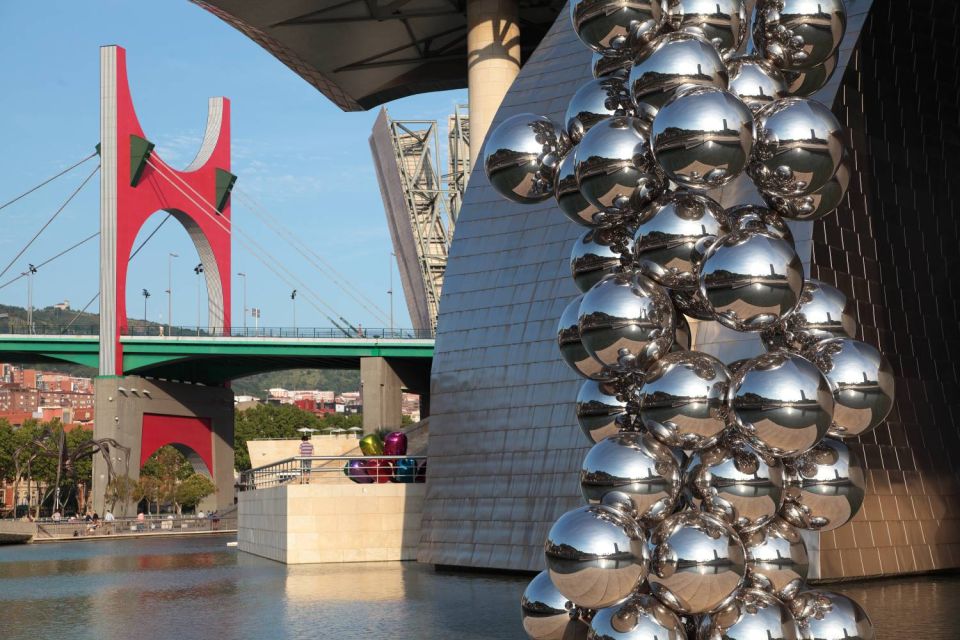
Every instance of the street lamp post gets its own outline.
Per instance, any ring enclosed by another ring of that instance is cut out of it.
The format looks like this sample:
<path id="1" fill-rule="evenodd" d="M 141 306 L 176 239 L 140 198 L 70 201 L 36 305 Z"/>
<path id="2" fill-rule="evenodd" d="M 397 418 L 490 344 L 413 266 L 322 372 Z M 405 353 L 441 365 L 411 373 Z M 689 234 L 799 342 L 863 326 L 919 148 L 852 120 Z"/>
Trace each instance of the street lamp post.
<path id="1" fill-rule="evenodd" d="M 296 337 L 297 330 L 296 309 L 296 302 L 297 290 L 293 289 L 290 295 L 292 301 L 293 315 L 293 321 L 294 337 Z"/>
<path id="2" fill-rule="evenodd" d="M 168 255 L 168 287 L 167 291 L 168 297 L 168 315 L 167 322 L 168 320 L 167 334 L 172 336 L 172 259 L 179 257 L 177 253 L 171 252 Z"/>
<path id="3" fill-rule="evenodd" d="M 204 272 L 204 268 L 202 263 L 198 263 L 193 270 L 198 277 L 197 280 L 197 335 L 199 335 L 202 321 L 201 302 L 201 283 L 202 279 L 201 276 Z"/>
<path id="4" fill-rule="evenodd" d="M 28 297 L 27 320 L 28 330 L 30 334 L 34 334 L 33 313 L 32 291 L 33 289 L 33 277 L 37 272 L 37 268 L 32 264 L 28 264 L 28 270 L 21 275 L 27 275 L 28 283 Z"/>
<path id="5" fill-rule="evenodd" d="M 242 289 L 243 293 L 242 299 L 243 305 L 243 322 L 244 334 L 246 334 L 247 324 L 247 295 L 246 297 L 247 289 L 247 280 L 245 272 L 238 272 L 237 276 L 243 278 L 243 285 Z"/>
<path id="6" fill-rule="evenodd" d="M 145 288 L 143 288 L 142 293 L 144 300 L 144 313 L 143 317 L 144 327 L 144 332 L 146 335 L 147 319 L 148 316 L 147 311 L 147 300 L 151 295 L 149 291 Z"/>

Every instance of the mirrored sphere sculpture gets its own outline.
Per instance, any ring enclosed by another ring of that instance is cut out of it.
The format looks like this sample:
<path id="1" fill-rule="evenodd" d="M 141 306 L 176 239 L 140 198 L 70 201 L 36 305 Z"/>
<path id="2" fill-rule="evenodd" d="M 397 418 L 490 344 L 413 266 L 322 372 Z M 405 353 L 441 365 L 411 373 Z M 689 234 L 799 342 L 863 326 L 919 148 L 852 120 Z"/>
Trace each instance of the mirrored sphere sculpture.
<path id="1" fill-rule="evenodd" d="M 833 423 L 828 432 L 831 436 L 844 438 L 860 436 L 873 430 L 887 417 L 893 407 L 895 388 L 894 373 L 888 360 L 874 346 L 850 338 L 845 337 L 826 340 L 817 344 L 813 351 L 812 359 L 823 373 L 830 384 L 835 404 Z"/>
<path id="2" fill-rule="evenodd" d="M 729 79 L 729 91 L 739 97 L 753 112 L 779 99 L 789 96 L 787 81 L 782 72 L 766 59 L 755 56 L 744 56 L 731 59 L 727 64 Z"/>
<path id="3" fill-rule="evenodd" d="M 686 351 L 691 349 L 692 341 L 692 332 L 687 319 L 680 313 L 675 314 L 676 322 L 676 327 L 674 335 L 674 342 L 671 348 L 671 352 L 682 351 Z"/>
<path id="4" fill-rule="evenodd" d="M 567 217 L 578 224 L 591 227 L 600 223 L 604 217 L 603 213 L 584 199 L 581 193 L 575 172 L 575 150 L 571 150 L 560 162 L 555 180 L 554 194 L 559 208 Z"/>
<path id="5" fill-rule="evenodd" d="M 803 283 L 803 268 L 800 259 L 791 243 L 764 232 L 747 232 L 739 231 L 720 238 L 707 251 L 700 271 L 700 293 L 709 304 L 720 323 L 736 331 L 758 331 L 773 325 L 797 306 Z"/>
<path id="6" fill-rule="evenodd" d="M 648 594 L 636 594 L 624 602 L 597 611 L 590 623 L 590 638 L 594 640 L 687 640 L 686 632 L 683 624 L 677 615 L 654 597 Z"/>
<path id="7" fill-rule="evenodd" d="M 631 115 L 633 106 L 624 79 L 617 76 L 610 76 L 602 78 L 590 80 L 579 88 L 572 98 L 567 108 L 564 121 L 568 134 L 573 143 L 579 143 L 586 132 L 597 123 L 610 117 Z"/>
<path id="8" fill-rule="evenodd" d="M 625 47 L 631 30 L 654 31 L 659 27 L 659 22 L 652 6 L 661 0 L 572 0 L 569 4 L 571 21 L 575 32 L 583 43 L 595 51 L 605 54 L 614 54 Z"/>
<path id="9" fill-rule="evenodd" d="M 739 231 L 762 232 L 795 245 L 793 234 L 790 228 L 777 212 L 771 209 L 761 206 L 749 204 L 732 206 L 726 210 L 728 223 L 732 231 Z"/>
<path id="10" fill-rule="evenodd" d="M 604 382 L 592 380 L 586 380 L 582 384 L 578 393 L 575 407 L 575 411 L 580 428 L 591 442 L 597 443 L 608 437 L 618 434 L 620 430 L 629 426 L 629 420 L 626 401 L 618 399 L 616 385 L 611 382 Z"/>
<path id="11" fill-rule="evenodd" d="M 676 507 L 682 484 L 679 462 L 670 449 L 647 434 L 637 433 L 622 433 L 606 438 L 592 447 L 583 462 L 580 475 L 581 492 L 589 504 L 602 504 L 624 511 L 645 528 L 651 528 L 673 512 Z"/>
<path id="12" fill-rule="evenodd" d="M 571 251 L 570 263 L 571 273 L 575 284 L 579 290 L 585 293 L 594 285 L 605 277 L 620 270 L 621 264 L 621 253 L 616 250 L 614 232 L 606 229 L 592 229 L 585 232 L 574 244 Z M 623 240 L 629 242 L 630 236 L 624 235 Z"/>
<path id="13" fill-rule="evenodd" d="M 753 159 L 747 171 L 759 189 L 772 195 L 785 197 L 809 194 L 824 186 L 836 173 L 843 155 L 843 130 L 833 113 L 821 103 L 803 98 L 788 98 L 773 102 L 756 113 L 756 136 Z"/>
<path id="14" fill-rule="evenodd" d="M 795 71 L 787 71 L 783 73 L 788 84 L 787 89 L 789 95 L 797 97 L 808 97 L 815 93 L 825 86 L 832 76 L 839 63 L 839 48 L 822 63 L 808 69 Z"/>
<path id="15" fill-rule="evenodd" d="M 757 356 L 746 364 L 732 377 L 728 399 L 736 427 L 751 444 L 763 453 L 780 457 L 798 455 L 811 449 L 824 438 L 832 421 L 834 402 L 829 383 L 813 363 L 803 357 L 783 351 Z"/>
<path id="16" fill-rule="evenodd" d="M 786 466 L 785 477 L 785 500 L 780 514 L 786 521 L 796 527 L 821 531 L 828 531 L 838 528 L 853 518 L 862 506 L 865 486 L 864 472 L 859 460 L 846 444 L 833 438 L 825 438 L 821 443 Z"/>
<path id="17" fill-rule="evenodd" d="M 550 578 L 558 591 L 579 606 L 592 609 L 610 606 L 629 596 L 647 576 L 649 556 L 642 531 L 630 517 L 612 508 L 600 505 L 593 505 L 569 511 L 558 519 L 550 530 L 545 545 L 546 562 Z"/>
<path id="18" fill-rule="evenodd" d="M 521 598 L 521 615 L 523 628 L 530 640 L 585 640 L 589 629 L 586 623 L 580 619 L 576 606 L 556 589 L 547 572 L 543 571 L 536 575 L 526 588 Z"/>
<path id="19" fill-rule="evenodd" d="M 675 329 L 675 313 L 665 289 L 640 274 L 624 273 L 608 276 L 596 284 L 584 295 L 579 312 L 580 337 L 584 347 L 599 363 L 618 371 L 645 368 L 668 352 L 673 342 Z"/>
<path id="20" fill-rule="evenodd" d="M 748 25 L 744 0 L 666 0 L 666 15 L 663 27 L 673 30 L 697 35 L 713 45 L 724 58 L 730 57 L 743 43 L 747 35 Z"/>
<path id="21" fill-rule="evenodd" d="M 707 196 L 680 191 L 665 194 L 649 205 L 642 213 L 639 225 L 634 234 L 633 252 L 634 264 L 645 275 L 667 288 L 691 290 L 698 287 L 698 269 L 708 246 L 719 236 L 727 232 L 725 211 L 719 204 Z"/>
<path id="22" fill-rule="evenodd" d="M 678 313 L 699 320 L 711 321 L 715 319 L 712 309 L 698 288 L 692 291 L 672 290 L 669 291 L 671 299 Z"/>
<path id="23" fill-rule="evenodd" d="M 606 380 L 611 378 L 612 374 L 607 370 L 588 353 L 584 347 L 580 338 L 579 325 L 579 308 L 583 295 L 578 295 L 566 306 L 558 324 L 557 336 L 560 353 L 566 363 L 581 376 L 598 380 Z"/>
<path id="24" fill-rule="evenodd" d="M 594 78 L 600 78 L 612 76 L 618 76 L 625 81 L 631 68 L 633 55 L 627 48 L 627 50 L 610 53 L 606 55 L 594 51 L 591 60 L 591 71 Z"/>
<path id="25" fill-rule="evenodd" d="M 732 438 L 728 438 L 715 445 L 692 455 L 685 472 L 686 484 L 693 505 L 720 518 L 732 526 L 741 534 L 763 527 L 774 519 L 782 503 L 783 489 L 782 467 L 777 459 L 761 455 L 746 443 Z"/>
<path id="26" fill-rule="evenodd" d="M 819 341 L 839 337 L 854 337 L 856 329 L 856 311 L 853 301 L 836 288 L 820 281 L 811 279 L 805 281 L 797 307 L 776 324 L 760 333 L 766 348 L 771 351 L 782 348 L 801 353 L 813 348 Z"/>
<path id="27" fill-rule="evenodd" d="M 873 624 L 866 612 L 856 601 L 842 594 L 821 590 L 802 592 L 798 598 L 802 607 L 801 614 L 796 616 L 802 640 L 847 640 L 855 638 L 859 640 L 875 640 L 876 634 Z"/>
<path id="28" fill-rule="evenodd" d="M 659 440 L 669 446 L 695 450 L 710 446 L 716 442 L 725 427 L 725 400 L 729 383 L 729 375 L 723 363 L 708 354 L 692 351 L 669 353 L 652 365 L 645 375 L 644 383 L 636 395 L 640 418 L 646 428 Z"/>
<path id="29" fill-rule="evenodd" d="M 674 611 L 683 614 L 697 614 L 709 612 L 731 601 L 742 583 L 745 570 L 744 548 L 735 531 L 721 520 L 709 514 L 692 511 L 686 511 L 670 516 L 652 532 L 650 542 L 650 571 L 648 579 L 652 593 Z"/>
<path id="30" fill-rule="evenodd" d="M 661 193 L 665 185 L 662 178 L 657 174 L 649 144 L 649 127 L 638 118 L 628 117 L 613 117 L 595 124 L 584 136 L 575 152 L 575 171 L 582 195 L 589 203 L 613 217 L 634 215 Z"/>
<path id="31" fill-rule="evenodd" d="M 483 164 L 491 186 L 502 196 L 519 203 L 531 203 L 543 200 L 553 194 L 555 172 L 562 157 L 569 149 L 569 141 L 565 132 L 548 118 L 523 112 L 500 123 L 488 136 L 484 148 Z"/>
<path id="32" fill-rule="evenodd" d="M 728 74 L 725 64 L 715 47 L 701 38 L 692 34 L 676 32 L 663 35 L 656 39 L 639 51 L 630 70 L 628 85 L 638 116 L 650 122 L 657 112 L 674 94 L 677 89 L 684 85 L 709 86 L 726 89 L 728 85 Z"/>
<path id="33" fill-rule="evenodd" d="M 797 640 L 799 636 L 798 625 L 789 607 L 771 594 L 761 590 L 747 588 L 740 591 L 730 603 L 705 617 L 701 622 L 697 637 L 698 640 Z"/>
<path id="34" fill-rule="evenodd" d="M 758 3 L 754 16 L 753 33 L 754 42 L 758 50 L 782 69 L 793 70 L 808 69 L 824 62 L 840 46 L 846 27 L 846 11 L 843 0 L 777 0 L 773 2 L 763 0 Z"/>
<path id="35" fill-rule="evenodd" d="M 746 549 L 747 559 L 747 584 L 752 587 L 761 589 L 784 601 L 788 601 L 795 597 L 798 592 L 804 589 L 809 571 L 809 559 L 804 541 L 796 529 L 784 520 L 778 518 L 761 528 L 741 536 Z"/>
<path id="36" fill-rule="evenodd" d="M 662 171 L 679 186 L 696 190 L 704 190 L 720 187 L 734 180 L 744 169 L 749 161 L 754 139 L 754 122 L 752 112 L 738 97 L 727 91 L 713 87 L 695 87 L 678 93 L 661 107 L 654 119 L 651 130 L 651 141 L 654 158 Z"/>
<path id="37" fill-rule="evenodd" d="M 788 197 L 782 197 L 769 194 L 762 194 L 767 203 L 785 218 L 793 220 L 816 221 L 834 212 L 843 201 L 849 186 L 852 173 L 852 161 L 848 154 L 844 154 L 843 158 L 834 176 L 818 189 L 807 195 Z"/>

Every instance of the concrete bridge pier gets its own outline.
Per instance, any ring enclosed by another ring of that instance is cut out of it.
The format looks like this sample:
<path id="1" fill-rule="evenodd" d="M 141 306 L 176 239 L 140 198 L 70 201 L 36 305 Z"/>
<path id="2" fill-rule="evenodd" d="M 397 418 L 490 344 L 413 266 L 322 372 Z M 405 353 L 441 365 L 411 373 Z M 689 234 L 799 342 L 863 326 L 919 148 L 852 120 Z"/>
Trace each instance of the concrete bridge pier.
<path id="1" fill-rule="evenodd" d="M 421 418 L 427 417 L 429 409 L 429 386 L 430 366 L 419 361 L 399 358 L 373 357 L 361 357 L 360 362 L 361 384 L 361 399 L 363 407 L 363 433 L 371 433 L 383 428 L 392 430 L 399 429 L 402 424 L 402 392 L 406 391 L 420 395 L 421 401 Z"/>
<path id="2" fill-rule="evenodd" d="M 137 481 L 141 465 L 162 446 L 171 445 L 184 453 L 195 469 L 211 478 L 217 488 L 216 494 L 207 498 L 199 507 L 208 510 L 225 508 L 234 504 L 234 455 L 233 448 L 234 414 L 233 392 L 227 388 L 166 382 L 128 375 L 124 376 L 102 376 L 95 379 L 95 438 L 112 438 L 131 450 L 128 462 L 120 451 L 113 452 L 114 472 Z M 104 513 L 108 474 L 107 466 L 102 457 L 94 457 L 92 493 L 93 508 L 100 514 Z M 122 506 L 118 504 L 115 515 L 136 515 L 135 506 L 131 501 Z"/>

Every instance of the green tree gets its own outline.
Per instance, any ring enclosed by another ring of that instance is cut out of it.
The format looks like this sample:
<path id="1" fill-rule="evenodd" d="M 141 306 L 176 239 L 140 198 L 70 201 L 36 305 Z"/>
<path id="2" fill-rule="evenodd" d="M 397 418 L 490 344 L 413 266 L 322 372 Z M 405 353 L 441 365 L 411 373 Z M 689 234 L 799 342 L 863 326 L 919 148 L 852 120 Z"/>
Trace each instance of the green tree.
<path id="1" fill-rule="evenodd" d="M 141 475 L 137 482 L 133 495 L 134 500 L 138 502 L 145 501 L 147 508 L 147 514 L 151 515 L 151 504 L 156 504 L 157 514 L 160 514 L 160 505 L 161 483 L 156 477 Z"/>
<path id="2" fill-rule="evenodd" d="M 118 503 L 122 505 L 124 512 L 120 515 L 126 515 L 125 510 L 127 502 L 133 498 L 137 483 L 128 476 L 116 476 L 108 483 L 105 494 L 105 501 L 110 504 L 110 510 L 115 511 Z"/>
<path id="3" fill-rule="evenodd" d="M 198 473 L 194 473 L 178 485 L 176 492 L 176 501 L 181 507 L 194 508 L 205 498 L 215 493 L 216 488 L 212 481 L 204 475 Z"/>
<path id="4" fill-rule="evenodd" d="M 157 450 L 144 464 L 140 472 L 141 477 L 149 477 L 156 480 L 155 491 L 155 502 L 159 504 L 170 504 L 179 512 L 177 496 L 177 489 L 180 484 L 194 474 L 194 469 L 184 455 L 174 447 L 167 445 Z"/>
<path id="5" fill-rule="evenodd" d="M 304 411 L 293 405 L 259 405 L 252 408 L 237 412 L 235 419 L 234 441 L 235 455 L 235 469 L 242 471 L 252 468 L 246 444 L 248 440 L 266 438 L 295 438 L 301 436 L 297 429 L 304 428 L 321 429 L 321 423 L 314 414 Z"/>

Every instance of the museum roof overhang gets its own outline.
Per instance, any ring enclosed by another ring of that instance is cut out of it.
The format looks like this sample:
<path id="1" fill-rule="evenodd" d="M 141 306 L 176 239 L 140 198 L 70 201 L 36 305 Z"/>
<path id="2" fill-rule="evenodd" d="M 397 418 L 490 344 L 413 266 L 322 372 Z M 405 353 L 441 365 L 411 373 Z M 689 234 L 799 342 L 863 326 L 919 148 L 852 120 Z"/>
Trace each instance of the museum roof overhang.
<path id="1" fill-rule="evenodd" d="M 366 110 L 392 100 L 425 92 L 462 88 L 467 84 L 467 33 L 466 0 L 295 0 L 287 2 L 265 2 L 261 0 L 191 0 L 251 38 L 346 111 Z M 526 60 L 540 42 L 566 3 L 562 0 L 518 0 L 522 61 Z"/>

